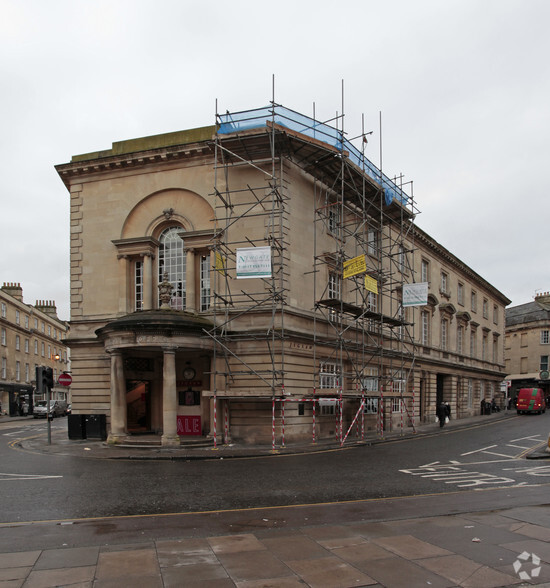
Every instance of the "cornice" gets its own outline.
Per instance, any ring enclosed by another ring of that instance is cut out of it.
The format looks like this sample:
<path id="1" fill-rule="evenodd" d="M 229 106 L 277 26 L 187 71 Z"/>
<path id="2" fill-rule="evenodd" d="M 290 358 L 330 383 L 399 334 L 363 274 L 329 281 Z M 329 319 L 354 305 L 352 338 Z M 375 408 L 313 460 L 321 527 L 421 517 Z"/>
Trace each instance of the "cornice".
<path id="1" fill-rule="evenodd" d="M 107 172 L 129 170 L 148 166 L 188 160 L 206 155 L 212 156 L 212 147 L 211 140 L 199 143 L 164 147 L 145 151 L 100 157 L 94 157 L 90 159 L 74 161 L 64 164 L 59 164 L 54 167 L 67 188 L 76 179 Z"/>

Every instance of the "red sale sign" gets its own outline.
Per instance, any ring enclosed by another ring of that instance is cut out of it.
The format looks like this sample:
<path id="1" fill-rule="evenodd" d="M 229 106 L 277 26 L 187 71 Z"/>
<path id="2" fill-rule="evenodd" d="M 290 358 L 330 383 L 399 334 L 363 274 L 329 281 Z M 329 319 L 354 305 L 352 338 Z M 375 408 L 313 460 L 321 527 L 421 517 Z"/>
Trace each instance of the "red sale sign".
<path id="1" fill-rule="evenodd" d="M 197 415 L 177 415 L 177 434 L 180 436 L 201 436 L 201 417 Z"/>

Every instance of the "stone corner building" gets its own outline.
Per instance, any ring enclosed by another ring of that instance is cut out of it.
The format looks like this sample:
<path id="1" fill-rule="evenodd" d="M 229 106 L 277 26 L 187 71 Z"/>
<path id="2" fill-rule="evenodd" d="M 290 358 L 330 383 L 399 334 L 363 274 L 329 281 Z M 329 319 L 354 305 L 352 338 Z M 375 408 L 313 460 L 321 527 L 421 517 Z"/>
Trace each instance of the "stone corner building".
<path id="1" fill-rule="evenodd" d="M 541 292 L 535 296 L 533 301 L 507 308 L 506 313 L 506 335 L 505 339 L 506 377 L 510 384 L 509 394 L 511 399 L 516 399 L 519 389 L 537 387 L 543 389 L 545 396 L 550 397 L 550 292 Z"/>
<path id="2" fill-rule="evenodd" d="M 77 156 L 56 168 L 71 195 L 71 307 L 72 397 L 74 414 L 106 414 L 110 441 L 116 443 L 134 434 L 156 434 L 168 447 L 186 436 L 273 444 L 330 437 L 342 442 L 433 419 L 438 401 L 450 402 L 453 418 L 479 414 L 479 399 L 498 395 L 504 367 L 503 348 L 504 312 L 508 299 L 414 224 L 416 209 L 413 199 L 378 170 L 339 130 L 274 104 L 265 109 L 220 115 L 215 126 L 114 143 L 109 150 Z M 405 295 L 411 284 L 425 284 L 428 296 L 414 304 Z"/>

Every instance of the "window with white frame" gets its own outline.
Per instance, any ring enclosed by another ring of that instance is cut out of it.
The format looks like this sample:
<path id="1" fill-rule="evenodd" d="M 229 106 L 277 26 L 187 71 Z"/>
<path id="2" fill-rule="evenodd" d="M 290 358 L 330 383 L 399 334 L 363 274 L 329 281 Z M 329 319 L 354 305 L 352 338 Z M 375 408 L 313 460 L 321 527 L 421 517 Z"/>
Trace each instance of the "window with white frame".
<path id="1" fill-rule="evenodd" d="M 339 237 L 341 233 L 341 214 L 340 205 L 337 203 L 332 203 L 328 209 L 328 229 L 330 233 L 334 236 Z"/>
<path id="2" fill-rule="evenodd" d="M 25 366 L 25 382 L 30 382 L 30 367 L 28 363 L 26 363 Z"/>
<path id="3" fill-rule="evenodd" d="M 540 335 L 540 344 L 549 344 L 550 342 L 550 330 L 541 330 Z"/>
<path id="4" fill-rule="evenodd" d="M 548 355 L 542 355 L 544 356 L 540 356 L 540 370 L 543 371 L 548 371 L 549 368 Z"/>
<path id="5" fill-rule="evenodd" d="M 209 309 L 211 304 L 210 291 L 210 257 L 207 255 L 202 255 L 200 259 L 200 310 L 205 311 Z"/>
<path id="6" fill-rule="evenodd" d="M 20 312 L 21 311 L 17 310 L 15 312 L 15 322 L 18 326 L 20 323 Z"/>
<path id="7" fill-rule="evenodd" d="M 395 413 L 401 412 L 403 406 L 402 399 L 399 397 L 393 397 L 392 400 L 392 412 Z"/>
<path id="8" fill-rule="evenodd" d="M 485 297 L 483 300 L 482 306 L 482 310 L 483 318 L 488 319 L 488 310 L 489 304 L 487 299 Z"/>
<path id="9" fill-rule="evenodd" d="M 41 344 L 41 353 L 42 357 L 45 357 L 45 344 L 43 341 Z"/>
<path id="10" fill-rule="evenodd" d="M 376 257 L 378 254 L 378 231 L 374 229 L 369 228 L 367 232 L 367 253 L 371 256 Z"/>
<path id="11" fill-rule="evenodd" d="M 331 271 L 329 272 L 328 289 L 328 295 L 329 299 L 334 299 L 341 300 L 341 277 L 337 272 Z"/>
<path id="12" fill-rule="evenodd" d="M 396 370 L 393 375 L 392 382 L 393 389 L 394 393 L 399 394 L 403 394 L 405 391 L 405 382 L 406 384 L 405 373 L 401 370 Z"/>
<path id="13" fill-rule="evenodd" d="M 24 349 L 25 353 L 29 354 L 29 339 L 25 338 L 24 343 Z"/>
<path id="14" fill-rule="evenodd" d="M 38 340 L 35 339 L 34 342 L 34 354 L 37 355 L 38 355 L 39 351 L 38 350 Z"/>
<path id="15" fill-rule="evenodd" d="M 4 346 L 6 346 L 6 337 L 7 337 L 5 328 L 2 328 L 0 337 L 1 339 L 1 344 Z"/>
<path id="16" fill-rule="evenodd" d="M 21 379 L 21 365 L 19 361 L 16 361 L 16 369 L 15 378 L 18 383 Z"/>
<path id="17" fill-rule="evenodd" d="M 449 286 L 448 281 L 448 275 L 447 273 L 442 271 L 441 274 L 440 288 L 440 292 L 443 294 L 447 294 Z"/>
<path id="18" fill-rule="evenodd" d="M 6 378 L 7 380 L 7 358 L 3 357 L 2 356 L 1 373 L 1 378 L 5 380 Z"/>
<path id="19" fill-rule="evenodd" d="M 158 277 L 159 285 L 164 279 L 164 274 L 167 273 L 167 278 L 173 287 L 172 296 L 170 303 L 171 307 L 177 310 L 183 310 L 186 305 L 186 255 L 184 251 L 184 243 L 179 235 L 184 229 L 180 226 L 173 226 L 164 230 L 159 237 L 158 268 Z M 161 303 L 159 297 L 159 307 Z"/>
<path id="20" fill-rule="evenodd" d="M 457 353 L 459 354 L 463 354 L 464 329 L 465 328 L 461 325 L 457 327 Z"/>
<path id="21" fill-rule="evenodd" d="M 7 314 L 7 307 L 5 303 L 1 303 L 1 314 L 2 318 L 6 318 Z"/>
<path id="22" fill-rule="evenodd" d="M 48 325 L 48 336 L 52 337 L 51 336 L 51 325 Z"/>
<path id="23" fill-rule="evenodd" d="M 378 312 L 378 294 L 369 291 L 367 294 L 366 299 L 366 307 L 368 311 L 377 312 Z"/>
<path id="24" fill-rule="evenodd" d="M 378 392 L 379 388 L 379 378 L 378 380 L 379 373 L 377 367 L 365 367 L 363 370 L 363 374 L 360 383 L 363 391 L 368 392 Z"/>
<path id="25" fill-rule="evenodd" d="M 475 329 L 470 330 L 470 355 L 471 359 L 476 357 L 477 349 L 476 343 L 477 333 Z"/>
<path id="26" fill-rule="evenodd" d="M 42 320 L 41 325 L 41 331 L 44 335 L 45 333 L 45 324 Z"/>
<path id="27" fill-rule="evenodd" d="M 29 327 L 29 317 L 30 316 L 26 315 L 24 317 L 24 325 L 27 330 Z"/>
<path id="28" fill-rule="evenodd" d="M 429 282 L 429 263 L 427 260 L 423 259 L 421 261 L 421 282 Z"/>
<path id="29" fill-rule="evenodd" d="M 320 388 L 323 389 L 338 388 L 338 364 L 333 362 L 321 362 L 319 368 L 319 378 Z"/>
<path id="30" fill-rule="evenodd" d="M 398 267 L 400 272 L 404 272 L 405 270 L 406 265 L 405 250 L 403 246 L 404 245 L 399 245 L 398 250 Z"/>
<path id="31" fill-rule="evenodd" d="M 458 282 L 457 287 L 457 303 L 463 306 L 464 304 L 464 285 L 460 282 Z"/>
<path id="32" fill-rule="evenodd" d="M 141 311 L 143 308 L 143 294 L 144 290 L 143 275 L 143 262 L 140 260 L 134 262 L 134 305 L 135 311 Z"/>
<path id="33" fill-rule="evenodd" d="M 421 313 L 421 345 L 428 346 L 430 342 L 430 315 L 429 311 L 423 310 Z"/>
<path id="34" fill-rule="evenodd" d="M 448 348 L 448 331 L 449 323 L 448 319 L 444 318 L 441 321 L 441 331 L 440 335 L 441 349 L 443 350 L 447 350 Z"/>
<path id="35" fill-rule="evenodd" d="M 15 348 L 18 352 L 20 349 L 20 336 L 18 335 L 16 335 L 15 340 Z"/>
<path id="36" fill-rule="evenodd" d="M 378 414 L 379 398 L 377 397 L 364 397 L 364 405 L 363 414 Z"/>

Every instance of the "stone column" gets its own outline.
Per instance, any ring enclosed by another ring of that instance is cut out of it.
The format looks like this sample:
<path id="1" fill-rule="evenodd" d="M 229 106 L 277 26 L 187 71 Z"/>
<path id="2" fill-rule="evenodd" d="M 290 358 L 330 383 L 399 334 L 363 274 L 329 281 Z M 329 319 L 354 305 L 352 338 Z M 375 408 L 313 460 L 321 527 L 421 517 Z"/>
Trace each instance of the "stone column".
<path id="1" fill-rule="evenodd" d="M 128 312 L 127 305 L 128 277 L 128 256 L 124 255 L 118 255 L 118 278 L 119 292 L 118 290 L 119 299 L 118 308 L 120 313 L 125 314 Z"/>
<path id="2" fill-rule="evenodd" d="M 143 260 L 143 310 L 153 310 L 153 263 L 154 255 L 145 252 Z"/>
<path id="3" fill-rule="evenodd" d="M 110 351 L 111 359 L 111 421 L 110 432 L 108 438 L 108 443 L 115 444 L 123 440 L 127 433 L 127 418 L 126 395 L 122 354 L 117 350 Z"/>
<path id="4" fill-rule="evenodd" d="M 163 355 L 164 359 L 163 364 L 163 434 L 161 440 L 162 446 L 180 446 L 180 439 L 177 433 L 177 408 L 176 371 L 176 365 L 175 358 L 176 348 L 163 348 Z"/>
<path id="5" fill-rule="evenodd" d="M 196 307 L 195 287 L 196 283 L 195 260 L 195 250 L 192 248 L 186 248 L 186 299 L 185 310 L 192 312 L 196 312 L 197 306 Z"/>

